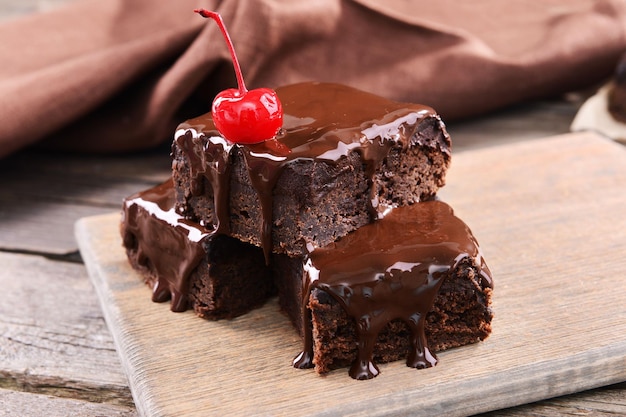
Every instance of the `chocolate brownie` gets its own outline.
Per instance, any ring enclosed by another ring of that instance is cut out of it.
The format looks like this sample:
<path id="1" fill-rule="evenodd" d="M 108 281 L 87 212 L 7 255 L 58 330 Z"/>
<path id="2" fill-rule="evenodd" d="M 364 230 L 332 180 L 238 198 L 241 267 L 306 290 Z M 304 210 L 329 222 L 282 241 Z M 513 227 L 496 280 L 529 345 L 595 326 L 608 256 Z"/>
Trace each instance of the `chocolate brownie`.
<path id="1" fill-rule="evenodd" d="M 313 248 L 325 246 L 381 216 L 389 208 L 407 205 L 431 198 L 445 182 L 445 174 L 450 162 L 450 139 L 440 118 L 430 107 L 396 102 L 342 85 L 322 83 L 302 83 L 276 89 L 285 113 L 283 130 L 277 138 L 259 144 L 243 146 L 226 142 L 215 128 L 210 113 L 188 121 L 178 127 L 173 145 L 173 177 L 176 190 L 176 206 L 179 213 L 202 224 L 212 225 L 220 232 L 264 248 L 267 259 L 271 251 L 292 256 L 301 256 Z"/>
<path id="2" fill-rule="evenodd" d="M 163 302 L 171 299 L 171 311 L 184 311 L 191 307 L 201 317 L 214 320 L 239 316 L 262 304 L 276 292 L 270 270 L 267 266 L 261 249 L 228 236 L 216 233 L 212 230 L 183 218 L 174 211 L 174 189 L 170 180 L 160 185 L 127 198 L 124 203 L 121 230 L 124 246 L 132 266 L 143 274 L 147 283 L 153 290 L 152 300 L 156 302 Z"/>
<path id="3" fill-rule="evenodd" d="M 280 305 L 303 338 L 303 349 L 293 362 L 298 368 L 315 367 L 320 374 L 347 365 L 352 378 L 370 379 L 380 372 L 375 364 L 406 358 L 408 367 L 423 368 L 437 364 L 435 352 L 485 339 L 491 333 L 491 276 L 472 233 L 447 204 L 435 199 L 437 190 L 445 184 L 445 175 L 450 162 L 450 139 L 439 116 L 428 106 L 395 102 L 341 85 L 322 83 L 302 83 L 277 89 L 285 113 L 283 128 L 277 137 L 259 144 L 241 145 L 228 142 L 217 131 L 209 113 L 179 125 L 172 146 L 172 180 L 126 199 L 121 232 L 130 263 L 144 274 L 157 302 L 172 298 L 171 309 L 179 312 L 191 307 L 202 317 L 212 319 L 235 317 L 259 305 L 278 291 Z"/>
<path id="4" fill-rule="evenodd" d="M 408 366 L 421 368 L 433 366 L 436 362 L 435 352 L 480 341 L 490 335 L 492 314 L 490 307 L 492 284 L 490 272 L 482 257 L 476 240 L 467 226 L 454 215 L 451 207 L 440 201 L 430 201 L 395 209 L 384 218 L 351 233 L 337 242 L 299 258 L 276 256 L 273 263 L 278 282 L 281 308 L 288 314 L 304 339 L 303 352 L 294 360 L 294 366 L 302 368 L 314 366 L 320 374 L 335 368 L 350 365 L 350 375 L 358 379 L 370 379 L 379 372 L 374 362 L 381 363 L 406 358 Z"/>
<path id="5" fill-rule="evenodd" d="M 609 87 L 608 98 L 608 111 L 614 119 L 622 123 L 626 123 L 626 53 L 620 59 L 616 68 Z"/>

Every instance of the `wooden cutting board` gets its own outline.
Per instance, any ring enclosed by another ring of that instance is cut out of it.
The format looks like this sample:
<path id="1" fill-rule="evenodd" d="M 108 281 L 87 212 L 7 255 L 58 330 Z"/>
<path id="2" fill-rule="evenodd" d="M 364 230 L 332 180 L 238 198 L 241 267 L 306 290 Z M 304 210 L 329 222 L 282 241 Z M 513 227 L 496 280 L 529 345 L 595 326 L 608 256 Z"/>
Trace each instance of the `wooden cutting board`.
<path id="1" fill-rule="evenodd" d="M 446 187 L 440 192 L 441 198 L 451 204 L 476 234 L 495 279 L 493 335 L 483 343 L 439 353 L 440 363 L 430 370 L 411 370 L 401 361 L 381 366 L 382 374 L 370 381 L 353 381 L 342 368 L 321 378 L 311 370 L 296 370 L 289 364 L 300 349 L 300 341 L 274 300 L 260 309 L 233 321 L 207 322 L 190 313 L 170 313 L 168 304 L 151 303 L 149 289 L 127 264 L 118 233 L 119 213 L 82 219 L 77 223 L 76 236 L 126 371 L 138 411 L 145 416 L 269 415 L 300 416 L 361 415 L 374 416 L 391 415 L 458 416 L 498 409 L 619 382 L 626 379 L 626 148 L 592 134 L 573 134 L 455 154 Z"/>

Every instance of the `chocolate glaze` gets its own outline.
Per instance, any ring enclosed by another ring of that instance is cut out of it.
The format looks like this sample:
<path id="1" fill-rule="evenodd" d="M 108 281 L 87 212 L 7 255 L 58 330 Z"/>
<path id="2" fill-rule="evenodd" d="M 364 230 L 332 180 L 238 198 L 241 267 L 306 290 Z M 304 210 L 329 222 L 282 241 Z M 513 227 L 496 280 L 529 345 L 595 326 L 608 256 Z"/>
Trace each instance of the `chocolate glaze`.
<path id="1" fill-rule="evenodd" d="M 423 140 L 415 135 L 416 128 L 423 119 L 434 118 L 442 123 L 432 109 L 420 105 L 396 103 L 377 96 L 335 84 L 304 83 L 277 89 L 285 112 L 283 130 L 278 137 L 260 144 L 242 146 L 230 143 L 219 135 L 209 114 L 188 121 L 180 126 L 175 136 L 176 143 L 187 155 L 192 182 L 192 195 L 205 193 L 204 184 L 209 183 L 214 199 L 214 224 L 206 226 L 193 223 L 175 212 L 172 180 L 125 200 L 122 227 L 124 245 L 130 250 L 137 250 L 139 263 L 157 275 L 153 290 L 153 301 L 163 301 L 172 297 L 172 311 L 184 311 L 188 306 L 189 275 L 205 255 L 203 241 L 216 234 L 229 234 L 229 189 L 232 152 L 236 149 L 244 156 L 251 181 L 258 194 L 263 216 L 260 232 L 267 261 L 271 250 L 272 191 L 284 167 L 293 161 L 307 159 L 333 163 L 354 151 L 360 154 L 370 180 L 392 146 L 410 147 L 412 141 Z M 323 290 L 336 300 L 356 323 L 358 338 L 358 357 L 349 370 L 352 378 L 367 379 L 375 377 L 380 371 L 372 361 L 372 350 L 378 333 L 392 320 L 401 319 L 408 324 L 411 334 L 412 349 L 407 357 L 407 365 L 416 368 L 432 367 L 438 360 L 429 350 L 424 332 L 424 317 L 432 307 L 440 285 L 462 260 L 470 258 L 488 287 L 492 285 L 490 272 L 483 259 L 475 239 L 466 225 L 456 217 L 448 205 L 439 201 L 431 201 L 400 208 L 377 207 L 375 196 L 371 195 L 371 209 L 377 221 L 361 228 L 327 247 L 317 248 L 303 258 L 305 269 L 302 296 L 302 316 L 305 333 L 303 350 L 294 361 L 294 366 L 301 368 L 313 366 L 312 324 L 307 302 L 313 289 Z M 438 147 L 445 153 L 450 151 L 433 142 L 418 145 Z"/>
<path id="2" fill-rule="evenodd" d="M 618 121 L 626 124 L 626 53 L 620 59 L 613 75 L 612 82 L 609 87 L 608 102 L 608 110 L 612 117 Z"/>
<path id="3" fill-rule="evenodd" d="M 467 258 L 473 259 L 485 285 L 492 287 L 491 274 L 482 257 L 476 240 L 467 226 L 455 216 L 450 206 L 440 201 L 430 201 L 394 209 L 382 219 L 359 229 L 327 247 L 315 249 L 305 260 L 302 295 L 304 340 L 304 349 L 294 360 L 294 366 L 298 368 L 313 367 L 313 352 L 311 318 L 307 304 L 311 291 L 316 288 L 325 291 L 337 301 L 357 325 L 358 355 L 349 372 L 352 377 L 358 379 L 371 379 L 380 372 L 372 360 L 372 351 L 378 334 L 391 320 L 400 319 L 406 322 L 410 330 L 412 348 L 407 359 L 407 365 L 416 368 L 424 368 L 434 366 L 438 360 L 428 348 L 424 331 L 425 316 L 431 309 L 440 286 L 461 261 Z"/>
<path id="4" fill-rule="evenodd" d="M 177 312 L 188 310 L 189 276 L 206 254 L 202 242 L 215 232 L 188 220 L 175 213 L 174 205 L 175 199 L 173 185 L 171 179 L 165 183 L 134 195 L 125 200 L 123 208 L 122 229 L 123 245 L 128 249 L 137 251 L 138 265 L 148 268 L 155 277 L 152 300 L 156 302 L 163 302 L 171 298 L 171 310 Z"/>
<path id="5" fill-rule="evenodd" d="M 399 144 L 406 149 L 416 140 L 416 129 L 420 122 L 427 118 L 434 118 L 442 123 L 434 111 L 427 106 L 394 102 L 375 95 L 337 84 L 315 83 L 301 83 L 280 88 L 276 90 L 284 109 L 284 124 L 280 134 L 274 139 L 254 145 L 238 145 L 227 142 L 217 131 L 209 113 L 181 124 L 175 135 L 176 144 L 187 154 L 193 183 L 192 194 L 199 195 L 204 191 L 201 186 L 204 177 L 212 187 L 215 210 L 215 229 L 220 233 L 228 233 L 228 210 L 229 159 L 236 148 L 244 155 L 250 179 L 257 192 L 263 216 L 259 231 L 267 260 L 271 251 L 271 233 L 273 200 L 272 191 L 284 167 L 288 164 L 300 159 L 330 162 L 335 162 L 354 151 L 359 152 L 371 183 L 375 172 L 393 145 Z M 370 187 L 373 193 L 370 197 L 372 218 L 379 217 L 383 208 L 379 208 L 374 193 L 374 187 Z M 427 146 L 441 146 L 430 142 Z"/>
<path id="6" fill-rule="evenodd" d="M 303 351 L 293 360 L 296 368 L 308 368 L 313 366 L 313 346 L 311 313 L 307 306 L 309 296 L 314 289 L 323 290 L 336 300 L 355 322 L 358 338 L 358 355 L 348 372 L 354 379 L 369 379 L 378 375 L 379 369 L 372 361 L 372 351 L 378 334 L 391 320 L 400 319 L 406 322 L 411 334 L 411 348 L 407 360 L 407 366 L 420 369 L 434 366 L 437 362 L 436 355 L 429 350 L 424 332 L 424 319 L 432 307 L 440 286 L 461 261 L 467 258 L 471 259 L 486 287 L 493 287 L 491 274 L 483 258 L 477 242 L 467 225 L 454 215 L 452 208 L 444 202 L 433 200 L 391 210 L 384 218 L 363 227 L 332 244 L 315 250 L 303 258 L 304 272 L 302 290 L 302 327 L 304 331 Z M 172 180 L 125 199 L 122 226 L 123 245 L 128 249 L 137 251 L 138 265 L 149 269 L 155 278 L 152 301 L 161 302 L 171 299 L 171 311 L 185 311 L 188 307 L 189 276 L 205 255 L 204 242 L 216 233 L 181 216 L 174 211 L 174 192 Z"/>

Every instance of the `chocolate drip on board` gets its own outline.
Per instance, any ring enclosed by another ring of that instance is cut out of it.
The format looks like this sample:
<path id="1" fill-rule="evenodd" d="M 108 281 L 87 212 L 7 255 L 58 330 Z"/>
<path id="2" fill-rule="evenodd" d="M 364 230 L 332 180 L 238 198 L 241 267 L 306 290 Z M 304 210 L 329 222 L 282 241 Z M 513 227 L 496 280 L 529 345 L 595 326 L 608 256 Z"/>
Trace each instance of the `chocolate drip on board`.
<path id="1" fill-rule="evenodd" d="M 302 311 L 304 335 L 303 350 L 294 360 L 294 366 L 298 368 L 313 367 L 313 348 L 311 311 L 307 306 L 311 292 L 315 289 L 323 290 L 339 303 L 345 311 L 355 322 L 358 346 L 356 359 L 348 372 L 354 379 L 369 379 L 378 375 L 379 371 L 372 358 L 374 345 L 379 332 L 392 320 L 399 319 L 407 323 L 411 337 L 411 347 L 407 360 L 407 366 L 420 369 L 434 366 L 437 361 L 435 354 L 428 349 L 424 328 L 426 315 L 432 308 L 440 286 L 462 261 L 468 258 L 475 259 L 476 267 L 485 286 L 492 286 L 491 274 L 482 257 L 476 240 L 467 226 L 455 216 L 450 206 L 440 201 L 430 201 L 394 209 L 382 219 L 359 229 L 327 247 L 315 249 L 304 262 L 304 271 L 302 297 Z"/>

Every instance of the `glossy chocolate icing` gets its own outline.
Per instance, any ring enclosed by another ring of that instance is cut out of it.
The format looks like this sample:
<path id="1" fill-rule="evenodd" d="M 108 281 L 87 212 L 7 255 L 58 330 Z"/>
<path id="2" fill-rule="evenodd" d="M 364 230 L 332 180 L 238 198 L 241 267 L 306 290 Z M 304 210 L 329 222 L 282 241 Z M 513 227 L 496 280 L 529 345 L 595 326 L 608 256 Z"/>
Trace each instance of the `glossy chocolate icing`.
<path id="1" fill-rule="evenodd" d="M 228 202 L 232 152 L 236 148 L 243 154 L 251 181 L 258 194 L 263 216 L 260 232 L 267 261 L 271 250 L 272 190 L 284 167 L 293 161 L 304 159 L 334 163 L 354 150 L 359 153 L 371 181 L 376 167 L 383 161 L 391 147 L 400 144 L 404 149 L 423 139 L 414 134 L 417 126 L 425 118 L 440 119 L 432 109 L 421 105 L 397 103 L 377 96 L 335 84 L 302 83 L 277 89 L 285 111 L 283 130 L 278 137 L 260 144 L 242 146 L 227 142 L 216 130 L 209 114 L 188 121 L 180 126 L 175 136 L 176 145 L 186 153 L 192 182 L 191 194 L 201 195 L 205 179 L 212 188 L 214 203 L 214 225 L 197 225 L 176 212 L 172 181 L 130 197 L 125 201 L 122 231 L 125 247 L 139 251 L 139 264 L 150 268 L 156 276 L 152 300 L 163 301 L 171 296 L 173 312 L 186 309 L 190 274 L 202 259 L 204 240 L 216 234 L 230 234 Z M 358 357 L 350 369 L 350 376 L 359 379 L 373 378 L 380 371 L 372 361 L 372 349 L 379 331 L 393 319 L 402 319 L 408 324 L 411 334 L 412 349 L 407 360 L 407 366 L 422 368 L 436 364 L 436 356 L 429 351 L 424 333 L 424 317 L 431 308 L 442 282 L 464 259 L 471 258 L 487 286 L 491 286 L 491 275 L 481 256 L 477 243 L 467 226 L 455 216 L 448 205 L 439 201 L 423 202 L 400 208 L 378 207 L 375 195 L 370 195 L 371 209 L 377 221 L 365 226 L 324 248 L 316 248 L 303 258 L 306 273 L 302 294 L 302 315 L 305 334 L 303 351 L 294 361 L 294 366 L 304 368 L 313 366 L 311 314 L 306 306 L 311 290 L 320 289 L 332 296 L 355 321 L 358 335 Z M 417 144 L 436 147 L 447 154 L 450 150 L 434 142 Z"/>
<path id="2" fill-rule="evenodd" d="M 141 266 L 149 269 L 155 277 L 152 300 L 156 302 L 162 302 L 171 298 L 171 310 L 177 312 L 188 310 L 189 276 L 206 254 L 202 243 L 214 232 L 177 214 L 174 208 L 175 199 L 173 185 L 171 179 L 163 184 L 136 194 L 126 199 L 123 208 L 122 229 L 123 245 L 128 249 L 137 251 L 137 263 Z"/>
<path id="3" fill-rule="evenodd" d="M 372 351 L 378 334 L 391 320 L 400 319 L 406 322 L 410 330 L 412 348 L 407 359 L 407 365 L 416 368 L 426 368 L 436 364 L 437 358 L 428 348 L 424 331 L 425 316 L 431 310 L 440 286 L 449 274 L 466 258 L 472 259 L 485 285 L 492 287 L 491 274 L 482 257 L 476 240 L 467 226 L 453 214 L 452 208 L 444 202 L 434 200 L 394 209 L 382 219 L 361 228 L 331 245 L 316 249 L 305 258 L 302 307 L 303 326 L 305 330 L 304 348 L 294 361 L 294 366 L 300 368 L 312 367 L 313 353 L 311 319 L 307 304 L 311 291 L 316 288 L 325 291 L 337 301 L 357 325 L 358 356 L 350 368 L 350 375 L 357 379 L 367 379 L 375 377 L 380 372 L 372 360 Z"/>
<path id="4" fill-rule="evenodd" d="M 493 287 L 491 274 L 483 258 L 477 242 L 467 225 L 454 214 L 452 208 L 444 202 L 433 200 L 391 210 L 384 218 L 360 228 L 333 244 L 315 250 L 303 258 L 304 272 L 302 291 L 302 327 L 304 331 L 303 351 L 293 360 L 296 368 L 308 368 L 313 366 L 313 347 L 311 313 L 307 306 L 309 296 L 314 289 L 323 290 L 336 300 L 357 325 L 358 356 L 348 372 L 354 379 L 369 379 L 378 375 L 379 370 L 372 360 L 372 351 L 378 334 L 391 320 L 400 319 L 406 322 L 410 331 L 412 348 L 407 359 L 407 366 L 418 368 L 433 367 L 437 361 L 435 354 L 429 350 L 424 332 L 424 319 L 432 307 L 440 286 L 462 261 L 468 258 L 473 262 L 485 286 Z M 151 270 L 155 277 L 152 300 L 157 303 L 171 299 L 171 311 L 185 311 L 188 307 L 189 275 L 202 259 L 205 253 L 203 242 L 216 233 L 181 216 L 174 211 L 174 187 L 171 180 L 125 199 L 122 226 L 123 245 L 127 248 L 137 251 L 138 264 Z"/>
<path id="5" fill-rule="evenodd" d="M 187 155 L 192 181 L 192 195 L 199 195 L 204 191 L 201 185 L 205 177 L 212 188 L 215 211 L 214 226 L 218 233 L 229 233 L 228 205 L 230 170 L 229 158 L 234 149 L 238 149 L 243 153 L 251 182 L 258 194 L 262 212 L 262 221 L 259 232 L 267 260 L 271 250 L 272 192 L 283 168 L 288 164 L 301 159 L 329 162 L 335 162 L 354 151 L 360 154 L 371 184 L 376 169 L 387 155 L 391 147 L 399 144 L 405 149 L 413 145 L 442 146 L 436 143 L 422 144 L 415 133 L 420 122 L 427 118 L 433 118 L 442 123 L 437 114 L 427 106 L 394 102 L 375 95 L 337 84 L 315 83 L 301 83 L 280 88 L 276 90 L 284 108 L 284 126 L 277 138 L 253 145 L 238 145 L 227 142 L 215 128 L 210 113 L 188 121 L 180 125 L 175 136 L 176 143 Z M 370 198 L 372 219 L 378 217 L 385 208 L 379 206 L 372 186 Z M 450 153 L 448 148 L 442 148 L 442 152 Z"/>

